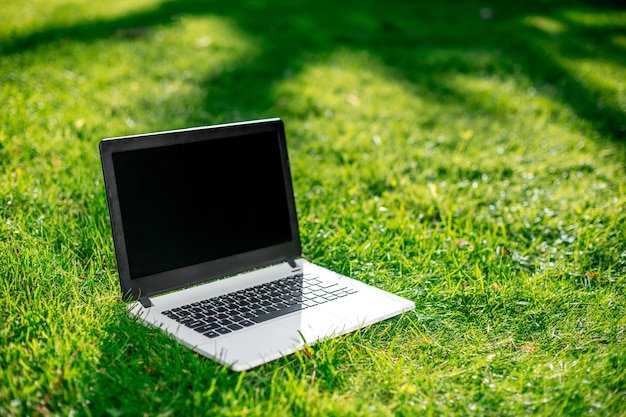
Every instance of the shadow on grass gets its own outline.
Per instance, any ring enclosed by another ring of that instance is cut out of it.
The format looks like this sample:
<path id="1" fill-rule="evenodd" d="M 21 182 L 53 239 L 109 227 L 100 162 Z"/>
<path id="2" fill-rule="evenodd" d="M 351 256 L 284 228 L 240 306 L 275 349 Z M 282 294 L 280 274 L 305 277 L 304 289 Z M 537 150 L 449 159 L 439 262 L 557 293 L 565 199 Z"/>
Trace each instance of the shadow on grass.
<path id="1" fill-rule="evenodd" d="M 321 342 L 327 345 L 323 355 L 299 352 L 244 372 L 235 372 L 182 346 L 159 330 L 147 327 L 129 318 L 123 306 L 119 306 L 114 315 L 102 328 L 102 336 L 97 343 L 100 354 L 98 363 L 92 364 L 92 373 L 81 382 L 90 387 L 84 405 L 92 415 L 161 415 L 169 413 L 191 415 L 211 413 L 220 414 L 226 409 L 226 415 L 233 403 L 245 407 L 269 407 L 267 412 L 259 408 L 258 415 L 271 414 L 272 404 L 278 408 L 296 409 L 299 405 L 306 408 L 305 402 L 300 396 L 306 394 L 304 389 L 289 390 L 295 386 L 306 387 L 317 379 L 322 385 L 326 382 L 336 389 L 341 376 L 336 370 L 337 362 L 345 362 L 346 358 L 344 353 L 348 348 L 336 340 Z M 302 376 L 313 372 L 312 379 Z M 391 325 L 388 321 L 381 331 Z"/>
<path id="2" fill-rule="evenodd" d="M 603 87 L 601 82 L 582 77 L 572 72 L 571 67 L 599 60 L 623 67 L 626 62 L 624 46 L 612 41 L 626 34 L 626 22 L 591 26 L 568 18 L 567 11 L 579 11 L 590 16 L 608 14 L 621 8 L 617 2 L 547 2 L 540 0 L 498 5 L 480 1 L 412 4 L 404 1 L 378 2 L 370 0 L 362 2 L 340 2 L 325 0 L 320 2 L 250 1 L 236 7 L 217 1 L 164 1 L 153 8 L 112 20 L 99 20 L 68 26 L 49 27 L 28 35 L 5 40 L 0 50 L 7 55 L 59 41 L 86 43 L 113 37 L 140 37 L 148 28 L 170 25 L 183 15 L 195 16 L 214 15 L 228 18 L 259 42 L 261 53 L 251 64 L 209 76 L 204 85 L 207 92 L 205 107 L 209 113 L 227 114 L 233 120 L 246 119 L 273 114 L 277 107 L 272 92 L 272 84 L 290 74 L 297 74 L 314 58 L 325 57 L 340 48 L 366 52 L 379 58 L 397 77 L 414 85 L 418 92 L 438 102 L 462 104 L 477 103 L 471 92 L 462 91 L 447 82 L 451 74 L 467 74 L 477 76 L 496 74 L 503 76 L 523 73 L 536 87 L 547 86 L 554 92 L 554 98 L 573 110 L 579 117 L 588 121 L 602 136 L 622 140 L 626 137 L 626 111 L 618 92 Z M 532 25 L 532 18 L 537 16 L 547 25 Z M 487 111 L 479 107 L 468 106 L 468 111 Z M 320 88 L 324 88 L 324 80 L 320 80 Z"/>
<path id="3" fill-rule="evenodd" d="M 97 341 L 100 352 L 99 363 L 93 364 L 93 372 L 90 377 L 90 395 L 86 404 L 90 412 L 96 415 L 153 415 L 178 409 L 193 410 L 195 404 L 204 403 L 212 399 L 216 404 L 221 396 L 215 394 L 215 385 L 211 390 L 211 381 L 219 383 L 219 391 L 233 392 L 237 383 L 238 375 L 212 361 L 199 357 L 190 350 L 180 346 L 160 331 L 145 327 L 129 318 L 121 305 L 102 330 L 102 337 Z"/>

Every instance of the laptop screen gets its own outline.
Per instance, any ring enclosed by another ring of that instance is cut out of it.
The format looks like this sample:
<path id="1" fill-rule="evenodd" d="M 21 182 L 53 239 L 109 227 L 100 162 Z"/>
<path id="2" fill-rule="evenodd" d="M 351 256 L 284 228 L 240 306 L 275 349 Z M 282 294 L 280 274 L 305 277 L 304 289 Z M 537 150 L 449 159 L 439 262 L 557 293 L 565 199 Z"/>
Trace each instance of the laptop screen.
<path id="1" fill-rule="evenodd" d="M 211 261 L 291 241 L 294 237 L 291 232 L 289 207 L 278 134 L 274 130 L 258 133 L 118 152 L 112 154 L 121 220 L 131 280 L 179 268 Z"/>

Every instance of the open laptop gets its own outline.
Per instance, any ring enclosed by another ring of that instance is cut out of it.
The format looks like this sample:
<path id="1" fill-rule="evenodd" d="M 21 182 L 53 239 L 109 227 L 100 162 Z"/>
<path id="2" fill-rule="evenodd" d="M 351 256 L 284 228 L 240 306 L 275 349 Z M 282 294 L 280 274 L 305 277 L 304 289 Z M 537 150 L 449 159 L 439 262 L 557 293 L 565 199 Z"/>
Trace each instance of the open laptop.
<path id="1" fill-rule="evenodd" d="M 412 302 L 316 265 L 302 258 L 298 227 L 283 122 L 279 118 L 106 139 L 99 143 L 122 295 L 132 301 L 128 310 L 147 324 L 157 326 L 191 349 L 239 371 L 248 369 L 291 353 L 319 340 L 338 336 L 415 308 Z"/>

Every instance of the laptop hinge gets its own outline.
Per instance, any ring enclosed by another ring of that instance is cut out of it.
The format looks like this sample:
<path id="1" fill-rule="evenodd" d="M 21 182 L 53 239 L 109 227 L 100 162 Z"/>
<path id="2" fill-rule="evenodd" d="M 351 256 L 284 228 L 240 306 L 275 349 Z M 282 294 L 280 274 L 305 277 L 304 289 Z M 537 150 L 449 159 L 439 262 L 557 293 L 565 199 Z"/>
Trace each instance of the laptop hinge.
<path id="1" fill-rule="evenodd" d="M 150 299 L 146 296 L 143 296 L 138 299 L 144 308 L 149 308 L 154 306 Z"/>
<path id="2" fill-rule="evenodd" d="M 297 265 L 294 259 L 292 258 L 287 258 L 286 261 L 292 268 L 297 268 Z"/>

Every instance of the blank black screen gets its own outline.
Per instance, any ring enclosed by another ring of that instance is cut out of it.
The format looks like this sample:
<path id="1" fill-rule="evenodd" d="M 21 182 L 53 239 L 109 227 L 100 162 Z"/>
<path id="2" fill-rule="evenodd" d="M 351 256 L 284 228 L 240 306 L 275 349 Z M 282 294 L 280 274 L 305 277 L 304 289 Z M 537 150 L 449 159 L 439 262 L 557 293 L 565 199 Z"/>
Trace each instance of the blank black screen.
<path id="1" fill-rule="evenodd" d="M 112 154 L 128 261 L 132 279 L 226 257 L 286 242 L 292 240 L 285 178 L 278 139 L 275 132 L 171 145 L 155 148 L 118 152 Z"/>

